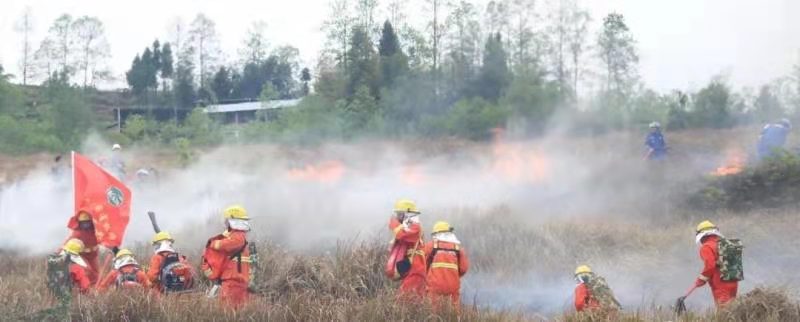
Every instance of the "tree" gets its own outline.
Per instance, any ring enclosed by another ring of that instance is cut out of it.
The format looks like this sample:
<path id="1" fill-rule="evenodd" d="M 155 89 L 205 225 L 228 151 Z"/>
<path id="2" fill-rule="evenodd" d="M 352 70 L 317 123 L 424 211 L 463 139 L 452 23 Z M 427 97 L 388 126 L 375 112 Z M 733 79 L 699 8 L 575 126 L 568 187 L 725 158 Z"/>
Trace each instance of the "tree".
<path id="1" fill-rule="evenodd" d="M 41 43 L 39 47 L 34 54 L 34 58 L 37 68 L 45 72 L 46 78 L 50 78 L 56 71 L 59 64 L 59 57 L 56 44 L 53 39 L 48 36 Z"/>
<path id="2" fill-rule="evenodd" d="M 327 34 L 327 41 L 326 45 L 329 47 L 328 51 L 332 52 L 338 60 L 338 64 L 345 74 L 348 73 L 348 48 L 350 40 L 350 32 L 352 28 L 353 20 L 350 10 L 349 4 L 350 0 L 331 0 L 329 5 L 331 13 L 331 17 L 324 23 L 323 28 Z"/>
<path id="3" fill-rule="evenodd" d="M 159 85 L 158 78 L 162 65 L 162 51 L 160 42 L 156 38 L 152 45 L 152 59 L 153 77 L 155 80 L 153 85 L 154 91 L 154 96 L 157 97 L 158 95 L 158 89 Z"/>
<path id="4" fill-rule="evenodd" d="M 48 111 L 49 121 L 52 122 L 53 132 L 60 141 L 68 147 L 76 147 L 80 145 L 82 139 L 89 130 L 92 122 L 92 113 L 88 105 L 82 98 L 80 93 L 69 85 L 66 75 L 62 74 L 61 76 L 53 77 L 45 83 L 45 97 L 50 108 Z"/>
<path id="5" fill-rule="evenodd" d="M 406 0 L 389 0 L 387 7 L 388 15 L 389 15 L 388 19 L 390 23 L 394 26 L 400 27 L 405 23 L 406 15 L 403 10 L 407 2 Z"/>
<path id="6" fill-rule="evenodd" d="M 156 86 L 157 82 L 158 62 L 155 57 L 152 50 L 148 47 L 146 47 L 141 57 L 142 78 L 143 85 L 147 88 L 152 88 Z"/>
<path id="7" fill-rule="evenodd" d="M 376 25 L 374 20 L 375 12 L 378 6 L 378 0 L 357 0 L 357 4 L 356 11 L 358 13 L 357 20 L 357 25 L 361 26 L 366 30 L 368 34 L 374 34 L 378 29 Z"/>
<path id="8" fill-rule="evenodd" d="M 755 111 L 759 121 L 773 121 L 784 116 L 785 112 L 778 98 L 772 92 L 770 86 L 765 85 L 761 87 L 759 94 L 754 103 Z"/>
<path id="9" fill-rule="evenodd" d="M 144 70 L 140 56 L 137 54 L 132 62 L 130 70 L 126 72 L 126 80 L 128 84 L 131 88 L 133 93 L 138 96 L 143 94 L 147 88 L 145 79 Z"/>
<path id="10" fill-rule="evenodd" d="M 216 30 L 215 23 L 202 13 L 197 15 L 191 25 L 191 29 L 189 32 L 190 37 L 189 39 L 196 54 L 199 70 L 200 88 L 204 88 L 206 84 L 205 80 L 208 72 L 216 62 L 218 55 L 218 38 Z"/>
<path id="11" fill-rule="evenodd" d="M 369 89 L 373 96 L 377 96 L 378 70 L 377 61 L 373 45 L 365 29 L 359 26 L 353 28 L 350 48 L 348 54 L 350 69 L 347 90 L 348 97 L 354 95 L 360 87 L 365 86 Z"/>
<path id="12" fill-rule="evenodd" d="M 176 104 L 175 105 L 176 109 L 174 111 L 176 121 L 177 119 L 177 108 L 189 108 L 194 107 L 195 103 L 196 95 L 194 83 L 194 66 L 190 57 L 182 57 L 178 62 L 175 74 L 175 83 L 173 91 L 174 92 Z M 190 51 L 188 56 L 192 56 Z"/>
<path id="13" fill-rule="evenodd" d="M 359 131 L 369 128 L 378 117 L 378 113 L 379 113 L 377 101 L 369 88 L 365 85 L 360 85 L 355 91 L 350 102 L 344 107 L 345 115 L 345 119 L 346 127 L 351 131 Z"/>
<path id="14" fill-rule="evenodd" d="M 310 89 L 309 84 L 312 79 L 311 73 L 309 69 L 310 68 L 303 68 L 301 72 L 301 76 L 300 79 L 302 81 L 301 96 L 305 96 L 309 95 L 310 91 Z"/>
<path id="15" fill-rule="evenodd" d="M 173 68 L 174 60 L 173 55 L 172 48 L 170 43 L 166 43 L 162 46 L 161 55 L 160 75 L 163 84 L 162 89 L 166 91 L 167 89 L 167 79 L 171 79 L 174 73 L 174 66 Z"/>
<path id="16" fill-rule="evenodd" d="M 490 35 L 499 34 L 504 34 L 508 28 L 509 24 L 509 16 L 510 18 L 508 0 L 492 0 L 487 3 L 485 14 L 486 14 L 485 20 L 486 30 Z"/>
<path id="17" fill-rule="evenodd" d="M 54 21 L 49 30 L 48 38 L 51 42 L 46 43 L 48 46 L 52 45 L 52 48 L 47 49 L 53 51 L 53 56 L 58 57 L 58 72 L 68 76 L 68 77 L 73 73 L 73 69 L 70 64 L 71 57 L 74 40 L 72 17 L 67 14 L 63 14 Z"/>
<path id="18" fill-rule="evenodd" d="M 408 68 L 407 58 L 403 53 L 397 36 L 391 23 L 387 20 L 384 24 L 382 30 L 382 35 L 379 42 L 379 52 L 381 68 L 381 87 L 388 87 L 392 85 L 396 79 L 405 73 Z"/>
<path id="19" fill-rule="evenodd" d="M 22 39 L 22 52 L 19 61 L 19 67 L 22 73 L 22 84 L 26 85 L 31 75 L 33 67 L 33 50 L 31 41 L 31 37 L 34 30 L 34 21 L 31 7 L 26 7 L 14 26 L 14 30 L 20 34 Z"/>
<path id="20" fill-rule="evenodd" d="M 447 50 L 449 61 L 444 62 L 449 66 L 445 66 L 444 70 L 449 74 L 448 80 L 451 88 L 456 95 L 463 91 L 470 80 L 474 77 L 476 66 L 479 62 L 479 51 L 481 39 L 481 32 L 476 10 L 472 4 L 466 1 L 461 1 L 453 5 L 445 23 L 451 31 L 447 39 Z"/>
<path id="21" fill-rule="evenodd" d="M 291 98 L 295 94 L 297 83 L 295 78 L 296 72 L 299 68 L 299 58 L 300 54 L 298 49 L 292 46 L 281 46 L 276 49 L 272 55 L 275 59 L 276 63 L 272 72 L 271 81 L 275 88 L 280 94 L 281 98 Z"/>
<path id="22" fill-rule="evenodd" d="M 512 53 L 510 58 L 518 73 L 530 73 L 539 65 L 539 60 L 538 53 L 540 49 L 534 46 L 538 46 L 536 39 L 536 34 L 533 28 L 533 21 L 535 18 L 535 0 L 512 0 L 507 4 L 496 4 L 496 10 L 492 11 L 494 15 L 507 13 L 509 18 L 501 17 L 492 17 L 493 23 L 497 25 L 494 32 L 498 32 L 502 31 L 502 25 L 507 23 L 510 35 L 509 44 L 509 51 Z"/>
<path id="23" fill-rule="evenodd" d="M 691 120 L 692 125 L 696 127 L 703 127 L 708 126 L 718 128 L 730 126 L 733 122 L 730 114 L 731 92 L 728 86 L 721 77 L 715 77 L 707 86 L 694 95 L 693 101 L 694 105 L 693 115 Z"/>
<path id="24" fill-rule="evenodd" d="M 622 14 L 612 13 L 604 18 L 603 28 L 598 37 L 597 43 L 599 50 L 599 58 L 604 64 L 606 76 L 605 85 L 605 91 L 613 96 L 620 97 L 626 97 L 637 77 L 636 65 L 638 62 L 638 55 L 635 47 L 636 43 L 625 21 Z"/>
<path id="25" fill-rule="evenodd" d="M 78 60 L 78 65 L 84 74 L 83 87 L 87 87 L 90 84 L 94 83 L 96 77 L 102 70 L 101 64 L 103 59 L 110 57 L 110 49 L 104 33 L 105 31 L 103 23 L 96 17 L 83 16 L 75 20 L 72 27 L 75 33 L 77 46 L 81 54 Z"/>
<path id="26" fill-rule="evenodd" d="M 485 99 L 491 102 L 496 102 L 500 98 L 511 79 L 511 75 L 508 68 L 506 51 L 503 47 L 502 36 L 498 33 L 489 36 L 486 42 L 484 53 L 483 62 L 478 78 L 475 84 L 474 92 Z"/>
<path id="27" fill-rule="evenodd" d="M 591 19 L 589 12 L 583 9 L 579 8 L 575 2 L 571 2 L 570 13 L 567 20 L 569 25 L 567 36 L 567 45 L 570 52 L 572 63 L 572 83 L 573 97 L 577 99 L 578 95 L 578 84 L 582 70 L 581 63 L 584 51 L 586 50 L 586 37 L 588 33 L 588 26 Z"/>
<path id="28" fill-rule="evenodd" d="M 218 101 L 228 100 L 231 96 L 234 85 L 233 87 L 231 78 L 231 74 L 226 67 L 222 66 L 215 74 L 212 81 L 211 87 L 214 92 Z"/>
<path id="29" fill-rule="evenodd" d="M 431 53 L 432 59 L 432 71 L 434 83 L 433 91 L 437 96 L 439 91 L 439 75 L 440 53 L 440 44 L 444 29 L 439 20 L 439 15 L 443 6 L 447 0 L 427 0 L 430 6 L 432 17 L 429 25 L 432 31 L 431 36 L 432 49 Z"/>
<path id="30" fill-rule="evenodd" d="M 247 63 L 260 62 L 267 58 L 268 42 L 265 35 L 266 23 L 262 21 L 257 21 L 252 23 L 248 30 L 243 42 L 244 46 L 239 52 L 243 63 Z"/>

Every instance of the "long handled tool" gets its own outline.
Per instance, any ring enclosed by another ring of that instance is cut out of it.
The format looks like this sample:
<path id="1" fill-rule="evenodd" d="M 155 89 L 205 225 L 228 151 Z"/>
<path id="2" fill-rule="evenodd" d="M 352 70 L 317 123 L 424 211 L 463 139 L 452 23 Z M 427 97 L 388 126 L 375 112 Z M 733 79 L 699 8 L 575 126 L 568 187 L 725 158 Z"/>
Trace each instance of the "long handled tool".
<path id="1" fill-rule="evenodd" d="M 686 298 L 690 296 L 698 287 L 695 285 L 689 289 L 685 295 L 678 298 L 675 305 L 675 314 L 680 315 L 686 312 L 686 307 L 685 302 Z"/>
<path id="2" fill-rule="evenodd" d="M 161 230 L 156 220 L 156 216 L 155 212 L 151 211 L 147 211 L 149 212 L 147 213 L 152 225 L 155 232 L 157 233 L 161 232 Z"/>

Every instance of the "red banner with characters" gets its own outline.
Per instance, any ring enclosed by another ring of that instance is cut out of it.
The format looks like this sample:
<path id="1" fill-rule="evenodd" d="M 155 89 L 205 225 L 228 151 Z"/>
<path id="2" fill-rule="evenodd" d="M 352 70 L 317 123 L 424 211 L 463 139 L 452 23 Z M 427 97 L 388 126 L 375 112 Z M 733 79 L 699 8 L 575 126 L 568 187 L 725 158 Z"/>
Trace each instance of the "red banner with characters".
<path id="1" fill-rule="evenodd" d="M 74 210 L 73 214 L 77 214 L 81 209 L 89 212 L 92 218 L 98 243 L 108 248 L 117 247 L 121 245 L 130 217 L 130 208 L 132 195 L 130 189 L 117 179 L 87 158 L 73 151 L 72 155 L 74 190 Z M 74 216 L 72 220 L 76 220 Z"/>

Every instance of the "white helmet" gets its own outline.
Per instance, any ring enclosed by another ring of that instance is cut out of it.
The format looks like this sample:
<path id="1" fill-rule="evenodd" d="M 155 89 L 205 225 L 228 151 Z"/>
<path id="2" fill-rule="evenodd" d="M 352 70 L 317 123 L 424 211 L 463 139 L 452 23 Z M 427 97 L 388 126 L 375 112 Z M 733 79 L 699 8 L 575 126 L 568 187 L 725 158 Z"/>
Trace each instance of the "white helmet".
<path id="1" fill-rule="evenodd" d="M 783 118 L 779 121 L 779 125 L 780 124 L 787 128 L 787 129 L 791 129 L 792 127 L 791 121 L 787 118 Z"/>
<path id="2" fill-rule="evenodd" d="M 121 150 L 121 146 L 118 144 L 113 144 L 112 149 L 112 151 L 116 151 Z"/>
<path id="3" fill-rule="evenodd" d="M 649 124 L 649 128 L 660 128 L 661 126 L 659 122 L 653 122 Z"/>

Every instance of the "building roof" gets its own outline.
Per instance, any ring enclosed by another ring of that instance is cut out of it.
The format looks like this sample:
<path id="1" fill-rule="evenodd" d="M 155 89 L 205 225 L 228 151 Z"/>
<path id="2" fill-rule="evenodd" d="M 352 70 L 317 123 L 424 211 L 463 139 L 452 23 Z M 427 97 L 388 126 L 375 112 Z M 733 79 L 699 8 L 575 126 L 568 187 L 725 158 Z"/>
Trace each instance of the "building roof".
<path id="1" fill-rule="evenodd" d="M 210 105 L 204 109 L 206 113 L 224 113 L 244 111 L 251 111 L 273 109 L 295 106 L 303 99 L 290 99 L 288 100 L 272 100 L 268 102 L 248 102 L 229 104 L 224 104 Z"/>

